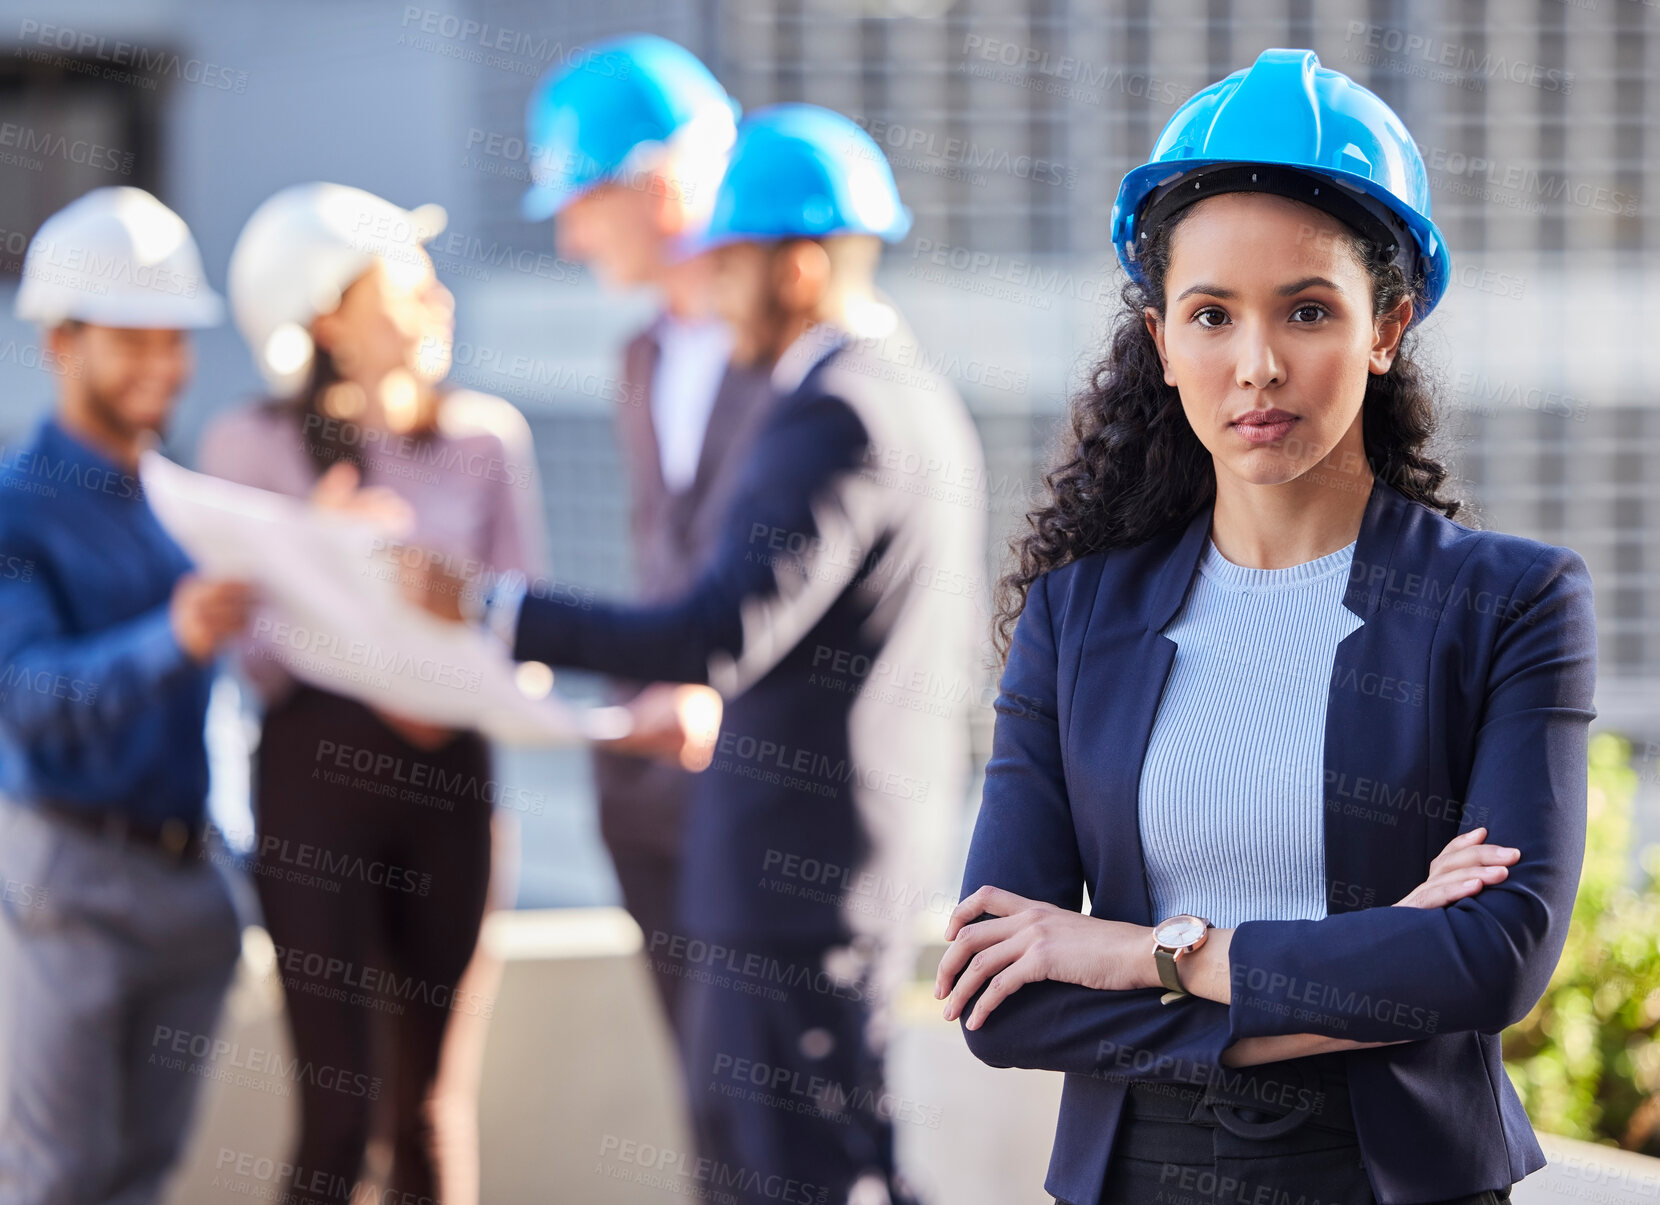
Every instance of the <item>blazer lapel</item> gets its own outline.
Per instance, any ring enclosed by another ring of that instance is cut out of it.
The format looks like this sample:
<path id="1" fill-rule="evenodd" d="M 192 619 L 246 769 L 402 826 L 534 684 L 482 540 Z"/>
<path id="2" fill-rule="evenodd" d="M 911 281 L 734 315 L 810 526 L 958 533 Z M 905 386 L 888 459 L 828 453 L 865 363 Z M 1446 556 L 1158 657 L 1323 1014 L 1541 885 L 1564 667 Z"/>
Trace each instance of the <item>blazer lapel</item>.
<path id="1" fill-rule="evenodd" d="M 628 404 L 622 410 L 633 477 L 637 491 L 643 490 L 642 499 L 655 503 L 667 490 L 662 474 L 658 435 L 653 411 L 654 379 L 661 352 L 655 324 L 630 342 L 624 353 L 624 386 Z"/>
<path id="2" fill-rule="evenodd" d="M 1176 644 L 1159 631 L 1181 606 L 1209 533 L 1212 507 L 1208 504 L 1195 514 L 1151 574 L 1139 623 L 1104 613 L 1103 591 L 1098 591 L 1080 652 L 1078 682 L 1085 685 L 1074 697 L 1089 704 L 1087 713 L 1073 713 L 1070 729 L 1084 739 L 1069 742 L 1078 753 L 1067 773 L 1076 814 L 1081 803 L 1090 814 L 1077 822 L 1081 840 L 1098 840 L 1100 848 L 1086 851 L 1085 866 L 1110 865 L 1119 871 L 1090 886 L 1092 913 L 1151 926 L 1156 922 L 1141 849 L 1137 802 L 1140 774 L 1159 700 L 1174 659 Z"/>
<path id="3" fill-rule="evenodd" d="M 751 400 L 755 387 L 744 370 L 729 363 L 724 370 L 709 416 L 693 481 L 688 489 L 693 498 L 699 498 L 708 490 L 719 475 L 732 439 L 745 425 L 745 403 Z"/>
<path id="4" fill-rule="evenodd" d="M 1323 760 L 1323 819 L 1328 913 L 1337 913 L 1390 904 L 1422 880 L 1422 854 L 1428 835 L 1428 818 L 1421 807 L 1401 806 L 1427 780 L 1423 764 L 1428 660 L 1434 621 L 1387 605 L 1381 584 L 1397 579 L 1406 567 L 1397 564 L 1402 527 L 1413 505 L 1395 488 L 1376 478 L 1359 534 L 1343 605 L 1364 622 L 1337 645 L 1328 693 Z"/>

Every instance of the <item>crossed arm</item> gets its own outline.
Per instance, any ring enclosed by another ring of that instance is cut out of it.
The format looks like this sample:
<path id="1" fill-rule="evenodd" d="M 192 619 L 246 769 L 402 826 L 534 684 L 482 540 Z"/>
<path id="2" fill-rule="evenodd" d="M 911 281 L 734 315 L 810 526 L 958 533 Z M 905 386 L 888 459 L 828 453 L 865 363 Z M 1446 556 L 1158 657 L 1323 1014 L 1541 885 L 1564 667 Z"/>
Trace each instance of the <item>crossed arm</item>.
<path id="1" fill-rule="evenodd" d="M 964 898 L 949 918 L 946 936 L 951 943 L 936 976 L 936 999 L 945 999 L 944 1019 L 957 1019 L 971 998 L 979 997 L 964 1022 L 966 1030 L 979 1029 L 988 1015 L 1022 985 L 1042 979 L 1073 983 L 1100 991 L 1164 990 L 1153 957 L 1153 927 L 1095 918 L 985 885 Z M 1432 864 L 1426 881 L 1399 902 L 1396 907 L 1441 908 L 1504 880 L 1521 853 L 1517 848 L 1484 844 L 1488 829 L 1479 826 L 1452 839 Z M 1356 1041 L 1311 1032 L 1244 1037 L 1224 1049 L 1221 1061 L 1226 1066 L 1246 1066 L 1319 1053 L 1364 1048 L 1411 1040 Z M 1226 1005 L 1231 1003 L 1230 957 L 1234 928 L 1214 928 L 1200 948 L 1180 959 L 1181 983 L 1192 996 Z"/>
<path id="2" fill-rule="evenodd" d="M 1540 996 L 1559 955 L 1578 878 L 1584 842 L 1586 742 L 1596 670 L 1590 581 L 1581 557 L 1548 549 L 1525 572 L 1512 596 L 1531 600 L 1526 612 L 1498 635 L 1466 798 L 1483 802 L 1511 846 L 1487 846 L 1485 828 L 1462 833 L 1432 864 L 1426 881 L 1395 906 L 1338 914 L 1316 921 L 1254 921 L 1211 933 L 1205 946 L 1182 962 L 1183 981 L 1196 998 L 1161 1005 L 1149 927 L 1080 915 L 1084 876 L 1066 793 L 1055 707 L 1055 648 L 1044 581 L 1035 584 L 1014 636 L 1000 694 L 993 752 L 965 879 L 965 898 L 948 923 L 949 949 L 935 985 L 948 1017 L 961 1017 L 970 1049 L 986 1063 L 1099 1074 L 1130 1066 L 1138 1079 L 1187 1078 L 1194 1064 L 1239 1066 L 1314 1053 L 1410 1041 L 1449 1031 L 1495 1032 L 1519 1020 Z M 1383 1009 L 1288 1008 L 1297 991 L 1303 998 L 1388 1001 Z M 1410 983 L 1400 981 L 1403 965 L 1418 969 Z"/>

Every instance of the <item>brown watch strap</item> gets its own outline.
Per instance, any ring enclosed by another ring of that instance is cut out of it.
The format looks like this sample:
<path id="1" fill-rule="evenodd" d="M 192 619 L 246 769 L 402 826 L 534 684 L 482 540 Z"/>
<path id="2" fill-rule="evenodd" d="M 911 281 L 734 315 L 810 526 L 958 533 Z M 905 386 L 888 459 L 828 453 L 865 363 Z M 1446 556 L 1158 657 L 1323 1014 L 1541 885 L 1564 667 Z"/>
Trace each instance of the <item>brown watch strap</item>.
<path id="1" fill-rule="evenodd" d="M 1169 991 L 1188 994 L 1186 988 L 1181 984 L 1177 971 L 1175 952 L 1163 947 L 1157 947 L 1155 951 L 1155 961 L 1161 982 Z"/>

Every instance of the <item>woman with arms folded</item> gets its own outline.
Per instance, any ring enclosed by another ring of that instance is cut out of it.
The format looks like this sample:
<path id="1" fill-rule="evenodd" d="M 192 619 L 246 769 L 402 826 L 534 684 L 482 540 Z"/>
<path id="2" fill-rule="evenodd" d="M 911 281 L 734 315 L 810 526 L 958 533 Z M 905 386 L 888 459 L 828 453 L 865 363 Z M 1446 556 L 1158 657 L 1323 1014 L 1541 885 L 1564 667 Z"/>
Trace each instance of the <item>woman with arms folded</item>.
<path id="1" fill-rule="evenodd" d="M 1107 358 L 1073 413 L 1073 436 L 1004 582 L 998 637 L 1006 656 L 984 796 L 936 990 L 983 1062 L 1067 1073 L 1047 1190 L 1064 1203 L 1251 1200 L 1460 1205 L 1500 1201 L 1545 1159 L 1500 1060 L 1500 1034 L 1539 1000 L 1562 949 L 1582 860 L 1596 653 L 1591 583 L 1583 558 L 1569 549 L 1464 525 L 1430 447 L 1436 411 L 1407 334 L 1445 291 L 1451 261 L 1431 217 L 1424 165 L 1406 128 L 1381 100 L 1303 50 L 1267 50 L 1255 64 L 1196 94 L 1171 119 L 1148 162 L 1124 178 L 1113 233 L 1131 282 Z"/>

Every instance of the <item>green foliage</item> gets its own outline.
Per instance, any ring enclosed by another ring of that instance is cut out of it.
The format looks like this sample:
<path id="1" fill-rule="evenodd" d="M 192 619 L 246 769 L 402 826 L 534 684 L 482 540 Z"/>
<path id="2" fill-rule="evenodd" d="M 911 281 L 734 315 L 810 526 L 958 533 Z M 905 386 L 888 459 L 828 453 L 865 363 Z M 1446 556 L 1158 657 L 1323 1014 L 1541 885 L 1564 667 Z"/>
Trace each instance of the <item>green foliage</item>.
<path id="1" fill-rule="evenodd" d="M 1628 740 L 1603 732 L 1591 740 L 1585 865 L 1562 958 L 1543 997 L 1525 1019 L 1502 1035 L 1505 1064 L 1532 1121 L 1542 1131 L 1660 1155 L 1660 845 L 1643 849 L 1634 883 L 1632 870 L 1633 812 L 1637 781 Z"/>

